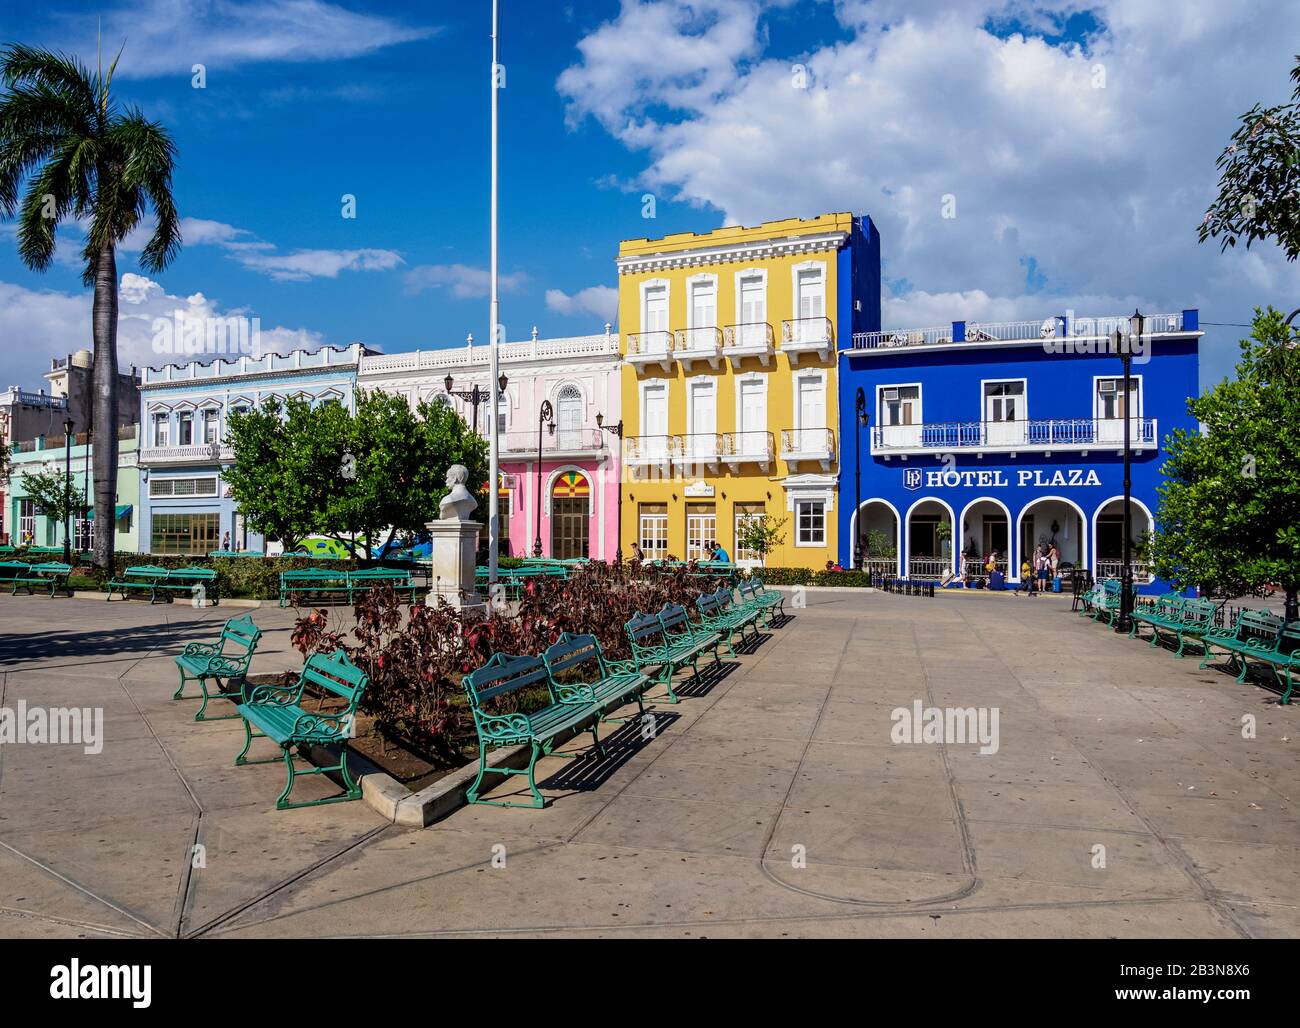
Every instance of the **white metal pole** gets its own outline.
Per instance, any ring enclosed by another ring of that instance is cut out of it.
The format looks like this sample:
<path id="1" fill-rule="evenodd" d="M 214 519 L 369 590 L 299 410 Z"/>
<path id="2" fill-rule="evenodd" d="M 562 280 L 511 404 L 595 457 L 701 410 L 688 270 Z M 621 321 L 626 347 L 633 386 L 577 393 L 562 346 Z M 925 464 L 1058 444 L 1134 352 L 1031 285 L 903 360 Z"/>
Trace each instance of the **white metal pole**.
<path id="1" fill-rule="evenodd" d="M 498 580 L 499 540 L 499 442 L 498 438 L 499 372 L 498 336 L 500 321 L 498 286 L 498 92 L 499 0 L 492 0 L 492 65 L 490 75 L 491 101 L 490 237 L 490 334 L 489 338 L 490 442 L 488 506 L 488 553 L 489 585 L 494 586 Z"/>

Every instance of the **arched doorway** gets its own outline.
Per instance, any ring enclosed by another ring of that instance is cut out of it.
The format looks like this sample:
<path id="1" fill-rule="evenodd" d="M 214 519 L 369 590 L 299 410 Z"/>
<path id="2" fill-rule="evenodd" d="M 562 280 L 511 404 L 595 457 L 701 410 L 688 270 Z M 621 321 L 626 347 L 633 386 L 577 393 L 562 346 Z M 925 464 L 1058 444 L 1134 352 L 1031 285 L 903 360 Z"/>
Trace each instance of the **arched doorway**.
<path id="1" fill-rule="evenodd" d="M 859 548 L 848 555 L 850 561 L 860 554 L 863 569 L 871 573 L 893 577 L 898 575 L 898 555 L 900 546 L 898 513 L 891 503 L 880 499 L 870 499 L 863 502 L 854 516 L 850 540 L 857 536 Z"/>
<path id="2" fill-rule="evenodd" d="M 946 502 L 936 499 L 918 500 L 909 510 L 907 517 L 907 561 L 905 567 L 907 577 L 915 579 L 941 579 L 952 567 L 952 534 L 953 512 Z"/>
<path id="3" fill-rule="evenodd" d="M 1062 497 L 1048 496 L 1033 500 L 1023 508 L 1018 518 L 1016 563 L 1013 568 L 1015 575 L 1019 578 L 1020 564 L 1028 560 L 1032 566 L 1035 549 L 1041 545 L 1045 554 L 1054 542 L 1060 553 L 1060 564 L 1067 572 L 1073 567 L 1087 567 L 1088 553 L 1085 516 L 1075 503 Z"/>
<path id="4" fill-rule="evenodd" d="M 590 482 L 583 473 L 570 469 L 558 475 L 553 483 L 551 497 L 551 556 L 556 559 L 584 558 L 589 556 L 591 493 Z"/>
<path id="5" fill-rule="evenodd" d="M 1120 578 L 1122 573 L 1124 524 L 1122 495 L 1110 499 L 1100 505 L 1093 516 L 1093 533 L 1094 575 L 1096 579 Z M 1129 534 L 1134 582 L 1141 583 L 1150 582 L 1152 577 L 1150 566 L 1146 558 L 1148 537 L 1155 529 L 1153 514 L 1140 500 L 1132 497 L 1129 524 Z"/>
<path id="6" fill-rule="evenodd" d="M 1010 550 L 1011 534 L 1010 513 L 1001 501 L 990 498 L 978 498 L 967 505 L 961 515 L 962 528 L 960 561 L 957 569 L 967 581 L 983 580 L 987 575 L 986 558 L 994 553 L 997 569 L 1010 578 Z"/>

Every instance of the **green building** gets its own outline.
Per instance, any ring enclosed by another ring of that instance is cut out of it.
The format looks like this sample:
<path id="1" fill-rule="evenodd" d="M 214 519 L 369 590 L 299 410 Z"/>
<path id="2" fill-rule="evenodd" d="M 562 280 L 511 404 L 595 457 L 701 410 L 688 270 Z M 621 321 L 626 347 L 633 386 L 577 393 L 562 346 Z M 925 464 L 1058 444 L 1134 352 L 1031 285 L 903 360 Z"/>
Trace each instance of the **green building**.
<path id="1" fill-rule="evenodd" d="M 10 475 L 5 493 L 4 529 L 11 545 L 63 546 L 65 526 L 43 515 L 28 494 L 24 482 L 25 475 L 40 472 L 70 475 L 74 490 L 84 496 L 87 504 L 93 507 L 93 444 L 83 432 L 74 437 L 69 461 L 63 436 L 12 444 L 10 448 Z M 119 450 L 114 547 L 117 552 L 140 553 L 137 516 L 140 494 L 139 446 L 137 426 L 131 425 L 119 429 Z M 94 513 L 91 509 L 85 518 L 73 520 L 73 548 L 79 553 L 92 549 L 95 529 Z"/>

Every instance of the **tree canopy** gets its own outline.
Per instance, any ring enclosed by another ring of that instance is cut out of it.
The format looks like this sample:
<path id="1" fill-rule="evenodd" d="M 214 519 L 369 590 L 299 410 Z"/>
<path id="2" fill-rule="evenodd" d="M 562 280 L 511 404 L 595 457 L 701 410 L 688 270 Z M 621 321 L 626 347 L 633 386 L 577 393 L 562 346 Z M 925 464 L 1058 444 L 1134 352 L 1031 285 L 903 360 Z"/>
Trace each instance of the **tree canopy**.
<path id="1" fill-rule="evenodd" d="M 1280 313 L 1271 307 L 1256 312 L 1251 337 L 1242 341 L 1236 380 L 1224 380 L 1203 395 L 1188 401 L 1189 412 L 1203 425 L 1200 433 L 1176 430 L 1168 441 L 1164 483 L 1160 487 L 1159 527 L 1151 541 L 1151 555 L 1158 573 L 1175 581 L 1233 595 L 1270 584 L 1282 585 L 1292 611 L 1300 584 L 1300 346 Z"/>
<path id="2" fill-rule="evenodd" d="M 446 471 L 452 464 L 463 464 L 470 472 L 469 487 L 478 492 L 487 475 L 487 442 L 473 433 L 458 414 L 446 404 L 421 403 L 414 412 L 403 397 L 377 392 L 359 393 L 355 415 L 336 402 L 313 406 L 293 399 L 283 406 L 272 400 L 255 410 L 231 413 L 228 436 L 235 462 L 223 475 L 240 510 L 253 530 L 279 539 L 288 551 L 297 548 L 307 536 L 320 533 L 369 558 L 382 533 L 417 533 L 439 516 L 439 503 L 446 494 Z"/>

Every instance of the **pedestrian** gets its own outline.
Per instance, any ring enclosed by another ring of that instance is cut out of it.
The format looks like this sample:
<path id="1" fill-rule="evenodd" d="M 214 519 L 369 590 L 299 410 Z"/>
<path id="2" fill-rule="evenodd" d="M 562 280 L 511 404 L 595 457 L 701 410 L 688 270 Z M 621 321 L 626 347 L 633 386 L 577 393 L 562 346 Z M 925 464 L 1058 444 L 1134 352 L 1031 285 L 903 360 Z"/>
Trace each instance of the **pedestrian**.
<path id="1" fill-rule="evenodd" d="M 1019 583 L 1017 587 L 1017 594 L 1023 589 L 1026 594 L 1032 595 L 1033 582 L 1031 565 L 1028 558 L 1022 558 Z"/>
<path id="2" fill-rule="evenodd" d="M 228 531 L 224 535 L 222 540 L 221 549 L 224 551 L 230 551 L 230 535 Z"/>
<path id="3" fill-rule="evenodd" d="M 716 562 L 729 563 L 731 558 L 725 549 L 719 544 L 715 543 L 713 549 L 713 555 L 712 559 Z"/>
<path id="4" fill-rule="evenodd" d="M 1037 588 L 1040 593 L 1046 591 L 1049 566 L 1048 558 L 1041 545 L 1036 547 L 1034 560 L 1037 580 Z"/>
<path id="5" fill-rule="evenodd" d="M 645 555 L 639 543 L 634 541 L 632 545 L 632 559 L 639 562 L 645 560 Z"/>

